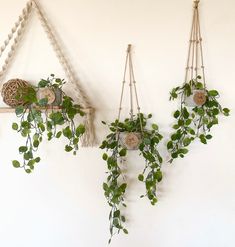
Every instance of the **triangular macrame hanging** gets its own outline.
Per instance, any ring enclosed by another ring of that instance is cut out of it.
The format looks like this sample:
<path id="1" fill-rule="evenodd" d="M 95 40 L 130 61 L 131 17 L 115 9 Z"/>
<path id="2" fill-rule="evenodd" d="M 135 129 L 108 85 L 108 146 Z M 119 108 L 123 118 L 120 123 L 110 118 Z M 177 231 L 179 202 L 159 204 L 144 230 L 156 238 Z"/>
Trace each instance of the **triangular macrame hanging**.
<path id="1" fill-rule="evenodd" d="M 0 59 L 2 58 L 3 54 L 8 46 L 10 46 L 10 50 L 7 55 L 0 70 L 0 89 L 2 86 L 3 80 L 5 76 L 13 58 L 24 32 L 27 21 L 32 11 L 35 10 L 36 13 L 44 30 L 61 65 L 67 77 L 69 82 L 73 84 L 77 99 L 83 110 L 86 114 L 84 118 L 85 120 L 86 133 L 84 135 L 82 142 L 82 146 L 91 146 L 95 144 L 95 135 L 93 123 L 94 115 L 94 110 L 89 101 L 86 94 L 83 90 L 76 77 L 69 63 L 62 50 L 58 41 L 57 40 L 53 31 L 41 9 L 40 6 L 36 0 L 30 0 L 26 5 L 18 19 L 15 23 L 3 45 L 0 48 Z"/>

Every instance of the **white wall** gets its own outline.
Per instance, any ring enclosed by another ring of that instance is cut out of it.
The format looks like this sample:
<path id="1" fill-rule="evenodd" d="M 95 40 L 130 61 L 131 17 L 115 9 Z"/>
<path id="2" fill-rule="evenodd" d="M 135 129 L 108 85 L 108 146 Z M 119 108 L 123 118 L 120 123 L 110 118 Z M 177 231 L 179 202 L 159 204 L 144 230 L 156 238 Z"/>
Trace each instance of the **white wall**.
<path id="1" fill-rule="evenodd" d="M 134 44 L 134 62 L 142 110 L 147 113 L 152 112 L 163 133 L 168 135 L 172 119 L 171 114 L 177 105 L 168 101 L 169 90 L 183 81 L 188 38 L 192 14 L 192 1 L 186 0 L 127 0 L 61 0 L 51 1 L 41 0 L 42 5 L 63 41 L 65 49 L 72 62 L 81 81 L 97 109 L 96 127 L 99 141 L 106 135 L 106 129 L 100 124 L 101 120 L 112 121 L 116 116 L 120 92 L 125 51 L 128 43 Z M 0 119 L 0 247 L 105 247 L 109 236 L 108 227 L 108 215 L 109 209 L 103 196 L 102 183 L 105 178 L 105 165 L 101 158 L 102 152 L 97 148 L 81 149 L 76 158 L 63 152 L 63 143 L 54 142 L 44 145 L 40 150 L 42 161 L 33 174 L 29 175 L 11 166 L 11 160 L 18 157 L 17 148 L 23 141 L 11 129 L 11 123 L 16 119 L 14 114 L 1 114 Z M 120 235 L 113 239 L 111 246 L 188 247 L 231 247 L 235 245 L 234 237 L 235 231 L 235 163 L 233 155 L 235 148 L 235 114 L 228 118 L 222 117 L 219 126 L 213 129 L 214 137 L 207 146 L 197 143 L 193 144 L 187 157 L 178 161 L 172 166 L 164 164 L 164 179 L 159 188 L 159 203 L 154 207 L 145 199 L 139 199 L 143 186 L 134 179 L 142 168 L 142 161 L 132 155 L 128 167 L 131 184 L 127 194 L 127 212 L 129 235 Z M 201 3 L 201 15 L 208 86 L 217 89 L 221 92 L 221 103 L 235 111 L 235 84 L 234 79 L 235 63 L 235 0 L 208 0 Z M 63 72 L 48 44 L 37 19 L 33 17 L 26 36 L 12 68 L 7 78 L 19 77 L 32 81 L 36 81 L 52 72 L 63 77 Z M 25 0 L 0 0 L 0 41 L 3 41 L 25 3 Z"/>

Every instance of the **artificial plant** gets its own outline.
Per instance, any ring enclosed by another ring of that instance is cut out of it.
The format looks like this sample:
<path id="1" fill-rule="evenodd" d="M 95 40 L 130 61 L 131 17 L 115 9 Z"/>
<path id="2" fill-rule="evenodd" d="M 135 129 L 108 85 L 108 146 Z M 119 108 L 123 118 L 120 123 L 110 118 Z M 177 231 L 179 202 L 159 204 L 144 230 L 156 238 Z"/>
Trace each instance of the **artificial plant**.
<path id="1" fill-rule="evenodd" d="M 218 118 L 220 114 L 228 116 L 230 111 L 228 108 L 223 108 L 218 101 L 219 93 L 217 90 L 209 90 L 206 85 L 202 48 L 202 40 L 200 28 L 198 5 L 199 1 L 195 1 L 192 29 L 191 32 L 185 79 L 184 85 L 173 88 L 170 94 L 170 100 L 180 99 L 180 104 L 179 109 L 176 110 L 173 115 L 177 122 L 173 126 L 174 131 L 172 134 L 170 139 L 167 144 L 167 148 L 171 155 L 170 162 L 179 157 L 183 158 L 189 151 L 188 147 L 195 139 L 199 139 L 201 143 L 206 144 L 212 138 L 211 129 L 213 126 L 218 124 Z M 201 69 L 202 76 L 198 74 Z"/>
<path id="2" fill-rule="evenodd" d="M 40 162 L 40 157 L 35 157 L 35 154 L 43 140 L 45 132 L 49 141 L 55 138 L 59 139 L 62 135 L 69 141 L 65 147 L 65 152 L 71 152 L 75 155 L 78 149 L 78 144 L 81 137 L 85 133 L 85 128 L 83 124 L 76 125 L 74 119 L 77 115 L 84 116 L 84 113 L 81 109 L 80 105 L 74 103 L 73 99 L 65 94 L 62 89 L 64 84 L 66 83 L 64 79 L 56 78 L 54 74 L 52 74 L 46 79 L 41 79 L 36 87 L 31 86 L 19 89 L 17 97 L 23 100 L 24 104 L 16 107 L 15 111 L 16 115 L 19 119 L 18 123 L 14 122 L 11 127 L 25 138 L 25 144 L 19 147 L 19 152 L 23 157 L 23 161 L 13 160 L 12 162 L 13 166 L 17 168 L 22 167 L 27 173 L 31 173 L 34 169 L 36 163 Z M 49 104 L 50 97 L 46 94 L 42 97 L 38 98 L 38 92 L 45 89 L 48 90 L 47 93 L 54 95 L 56 104 L 57 105 Z"/>
<path id="3" fill-rule="evenodd" d="M 127 234 L 128 232 L 125 226 L 126 219 L 122 211 L 123 207 L 126 207 L 125 198 L 125 193 L 128 185 L 123 172 L 123 166 L 127 161 L 127 156 L 130 149 L 138 149 L 139 153 L 145 159 L 145 164 L 141 173 L 139 174 L 138 179 L 145 184 L 146 193 L 140 197 L 147 197 L 153 206 L 157 201 L 157 183 L 162 180 L 162 174 L 161 170 L 162 158 L 158 150 L 158 143 L 161 141 L 162 137 L 158 130 L 158 126 L 155 124 L 150 125 L 149 120 L 152 116 L 151 114 L 147 115 L 141 113 L 138 101 L 132 63 L 130 46 L 129 44 L 127 52 L 126 63 L 123 84 L 118 118 L 110 124 L 103 121 L 109 128 L 110 132 L 102 143 L 101 147 L 99 148 L 107 150 L 103 154 L 103 158 L 106 162 L 107 168 L 107 179 L 103 184 L 104 194 L 111 209 L 109 216 L 110 227 L 109 225 L 110 235 L 109 244 L 113 236 L 121 231 Z M 122 107 L 122 102 L 127 66 L 129 60 L 130 86 L 130 91 L 131 105 L 130 116 L 123 121 L 120 121 L 120 115 Z M 137 106 L 137 114 L 133 114 L 133 91 L 135 95 Z"/>

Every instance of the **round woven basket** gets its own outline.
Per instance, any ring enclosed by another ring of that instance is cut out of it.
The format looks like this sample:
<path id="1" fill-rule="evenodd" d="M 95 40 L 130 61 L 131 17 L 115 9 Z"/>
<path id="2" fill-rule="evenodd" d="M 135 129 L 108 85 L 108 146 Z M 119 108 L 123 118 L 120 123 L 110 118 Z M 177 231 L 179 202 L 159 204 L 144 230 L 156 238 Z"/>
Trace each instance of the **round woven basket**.
<path id="1" fill-rule="evenodd" d="M 12 107 L 16 107 L 25 103 L 22 99 L 16 99 L 17 96 L 19 96 L 20 89 L 24 89 L 29 87 L 29 83 L 26 81 L 19 79 L 12 79 L 3 84 L 3 86 L 1 94 L 3 98 L 4 103 Z"/>

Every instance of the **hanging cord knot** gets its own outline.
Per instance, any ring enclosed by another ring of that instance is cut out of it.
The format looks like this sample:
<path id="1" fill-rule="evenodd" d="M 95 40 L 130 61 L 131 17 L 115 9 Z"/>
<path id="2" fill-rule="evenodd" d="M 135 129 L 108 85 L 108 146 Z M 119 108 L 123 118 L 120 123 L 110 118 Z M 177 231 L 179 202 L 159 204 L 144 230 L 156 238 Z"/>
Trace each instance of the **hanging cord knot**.
<path id="1" fill-rule="evenodd" d="M 196 0 L 195 2 L 194 0 L 194 8 L 197 9 L 199 4 L 200 0 Z"/>
<path id="2" fill-rule="evenodd" d="M 128 54 L 129 52 L 130 54 L 131 50 L 132 45 L 130 44 L 128 44 L 127 51 Z"/>

